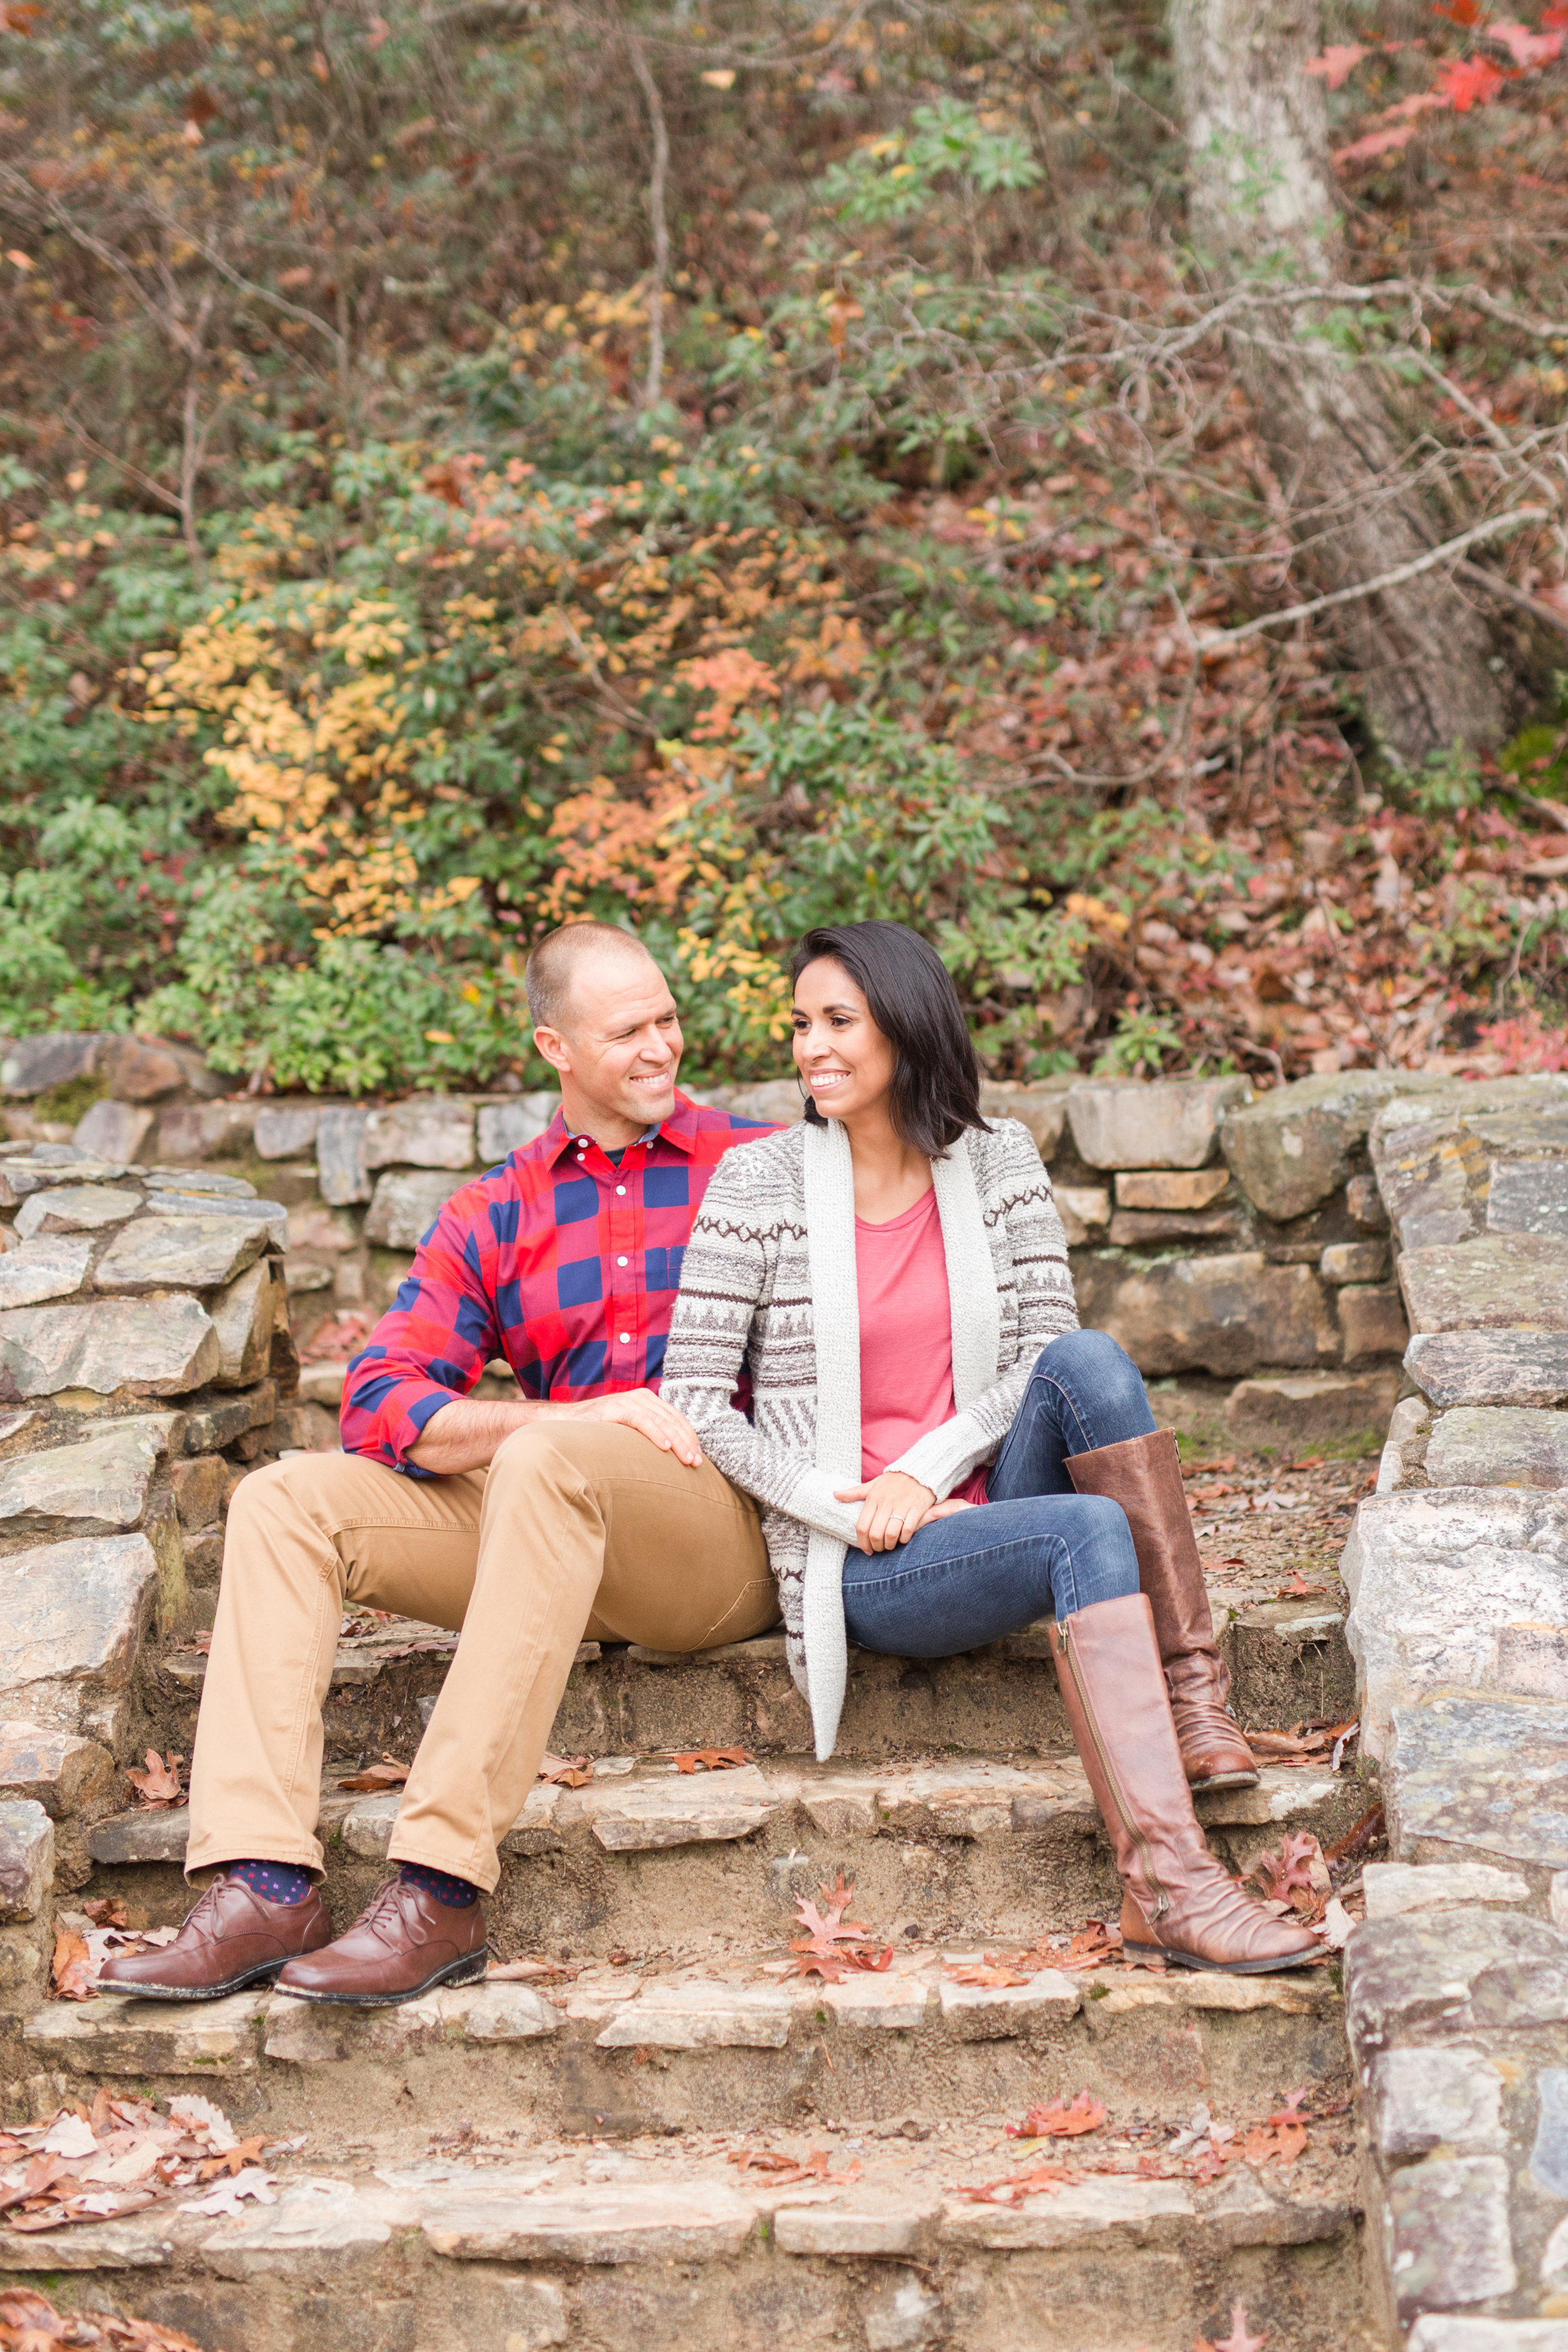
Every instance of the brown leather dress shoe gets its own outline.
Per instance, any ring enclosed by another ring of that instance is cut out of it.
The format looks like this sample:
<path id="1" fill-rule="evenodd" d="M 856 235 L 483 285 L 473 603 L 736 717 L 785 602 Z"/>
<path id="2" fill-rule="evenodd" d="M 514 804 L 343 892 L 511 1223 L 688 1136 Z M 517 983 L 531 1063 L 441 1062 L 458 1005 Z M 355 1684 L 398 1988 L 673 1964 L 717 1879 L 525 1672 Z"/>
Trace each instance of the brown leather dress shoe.
<path id="1" fill-rule="evenodd" d="M 155 1999 L 187 2000 L 216 2000 L 276 1975 L 285 1962 L 329 1944 L 333 1932 L 331 1918 L 317 1889 L 295 1906 L 269 1901 L 241 1882 L 219 1874 L 204 1892 L 173 1942 L 161 1950 L 110 1958 L 99 1974 L 100 1988 Z"/>
<path id="2" fill-rule="evenodd" d="M 482 1905 L 478 1901 L 465 1907 L 446 1906 L 423 1888 L 396 1878 L 384 1884 L 351 1928 L 323 1949 L 290 1962 L 279 1977 L 279 1989 L 296 1998 L 360 2006 L 395 2005 L 443 1985 L 461 1986 L 483 1979 L 489 1958 Z"/>

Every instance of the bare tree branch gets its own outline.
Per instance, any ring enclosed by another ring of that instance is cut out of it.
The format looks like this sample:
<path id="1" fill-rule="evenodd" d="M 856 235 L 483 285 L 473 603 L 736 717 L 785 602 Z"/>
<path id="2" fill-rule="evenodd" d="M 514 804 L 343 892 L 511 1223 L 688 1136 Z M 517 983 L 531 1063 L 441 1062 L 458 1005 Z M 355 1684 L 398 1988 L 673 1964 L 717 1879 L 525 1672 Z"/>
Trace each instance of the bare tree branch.
<path id="1" fill-rule="evenodd" d="M 653 160 L 647 196 L 654 245 L 654 266 L 648 298 L 649 319 L 648 356 L 643 406 L 652 410 L 661 399 L 664 359 L 663 304 L 669 261 L 669 236 L 665 195 L 669 153 L 668 131 L 660 93 L 638 37 L 627 34 L 627 45 L 634 71 L 643 92 L 652 136 Z"/>

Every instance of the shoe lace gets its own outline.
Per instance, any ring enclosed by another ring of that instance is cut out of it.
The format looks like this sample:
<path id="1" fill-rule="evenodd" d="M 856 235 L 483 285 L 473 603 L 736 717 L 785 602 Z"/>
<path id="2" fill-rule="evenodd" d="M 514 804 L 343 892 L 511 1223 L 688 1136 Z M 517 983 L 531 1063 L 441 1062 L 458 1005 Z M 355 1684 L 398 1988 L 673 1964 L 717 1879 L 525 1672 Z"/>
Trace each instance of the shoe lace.
<path id="1" fill-rule="evenodd" d="M 372 1897 L 355 1924 L 356 1927 L 374 1933 L 384 1943 L 392 1942 L 405 1927 L 401 1897 L 403 1884 L 400 1878 L 395 1877 L 384 1883 Z"/>
<path id="2" fill-rule="evenodd" d="M 211 1915 L 216 1910 L 219 1895 L 231 1884 L 226 1873 L 221 1873 L 210 1882 L 186 1916 L 182 1926 L 181 1935 L 194 1928 L 200 1930 L 207 1928 L 213 1924 Z"/>

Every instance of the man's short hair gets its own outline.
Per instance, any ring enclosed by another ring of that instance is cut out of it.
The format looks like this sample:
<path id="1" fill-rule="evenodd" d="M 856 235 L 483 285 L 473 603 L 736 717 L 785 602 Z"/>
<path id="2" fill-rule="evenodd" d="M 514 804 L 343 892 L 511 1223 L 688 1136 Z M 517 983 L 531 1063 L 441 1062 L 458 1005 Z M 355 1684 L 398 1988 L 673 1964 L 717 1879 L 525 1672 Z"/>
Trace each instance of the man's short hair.
<path id="1" fill-rule="evenodd" d="M 584 955 L 597 950 L 619 950 L 658 966 L 635 933 L 617 925 L 587 919 L 564 925 L 551 932 L 531 950 L 525 969 L 525 988 L 532 1025 L 560 1031 L 565 1026 L 575 969 Z"/>

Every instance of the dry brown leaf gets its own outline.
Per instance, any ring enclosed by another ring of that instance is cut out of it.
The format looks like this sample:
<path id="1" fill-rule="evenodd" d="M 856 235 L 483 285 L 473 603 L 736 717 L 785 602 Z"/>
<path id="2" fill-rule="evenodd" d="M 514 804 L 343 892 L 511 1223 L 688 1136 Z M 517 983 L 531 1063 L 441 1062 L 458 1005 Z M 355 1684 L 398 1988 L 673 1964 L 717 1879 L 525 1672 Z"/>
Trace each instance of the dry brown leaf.
<path id="1" fill-rule="evenodd" d="M 985 2183 L 955 2185 L 952 2193 L 969 2200 L 1015 2207 L 1029 2195 L 1053 2192 L 1074 2177 L 1068 2169 L 1058 2165 L 1047 2163 L 1035 2166 L 1025 2172 L 1009 2175 Z"/>
<path id="2" fill-rule="evenodd" d="M 412 1767 L 384 1752 L 379 1761 L 338 1782 L 338 1789 L 344 1791 L 385 1792 L 406 1782 Z"/>
<path id="3" fill-rule="evenodd" d="M 700 1769 L 710 1771 L 741 1768 L 750 1764 L 752 1759 L 742 1748 L 710 1748 L 677 1753 L 674 1759 L 678 1770 L 682 1773 L 693 1773 Z"/>
<path id="4" fill-rule="evenodd" d="M 944 1973 L 948 1981 L 959 1984 L 998 1989 L 1021 1987 L 1029 1981 L 1028 1975 L 1009 1965 L 993 1960 L 988 1957 L 984 1963 L 969 1963 L 948 1969 Z"/>
<path id="5" fill-rule="evenodd" d="M 52 1996 L 58 2000 L 83 2000 L 95 1998 L 97 1990 L 93 1976 L 91 1956 L 86 1940 L 75 1930 L 63 1927 L 57 1935 L 51 1968 Z"/>
<path id="6" fill-rule="evenodd" d="M 726 2159 L 743 2171 L 753 2170 L 766 2173 L 775 2186 L 786 2186 L 801 2180 L 846 2186 L 859 2177 L 862 2168 L 858 2158 L 843 2172 L 836 2173 L 828 2171 L 829 2151 L 818 2147 L 804 2158 L 768 2149 L 731 2151 Z"/>
<path id="7" fill-rule="evenodd" d="M 140 1802 L 149 1809 L 174 1806 L 183 1801 L 179 1768 L 185 1761 L 183 1754 L 172 1750 L 163 1759 L 154 1748 L 145 1751 L 146 1771 L 129 1769 L 127 1776 L 136 1790 Z"/>
<path id="8" fill-rule="evenodd" d="M 524 1981 L 563 1974 L 563 1970 L 557 1965 L 532 1958 L 523 1958 L 510 1962 L 491 1962 L 487 1970 L 487 1981 Z"/>
<path id="9" fill-rule="evenodd" d="M 87 1917 L 99 1927 L 124 1929 L 128 1927 L 128 1918 L 123 1904 L 119 1898 L 99 1897 L 87 1901 L 82 1907 Z"/>
<path id="10" fill-rule="evenodd" d="M 586 1755 L 565 1759 L 547 1752 L 541 1759 L 536 1778 L 547 1783 L 574 1789 L 586 1784 L 594 1779 L 594 1760 Z"/>
<path id="11" fill-rule="evenodd" d="M 1022 2138 L 1078 2137 L 1100 2129 L 1107 2121 L 1107 2109 L 1085 2088 L 1069 2105 L 1058 2100 L 1031 2107 L 1020 2125 L 1009 2125 L 1005 2127 L 1008 2136 Z"/>
<path id="12" fill-rule="evenodd" d="M 791 1941 L 793 1958 L 786 1973 L 804 1976 L 815 1974 L 826 1982 L 837 1982 L 849 1970 L 884 1971 L 891 1966 L 892 1946 L 879 1948 L 867 1940 L 872 1933 L 868 1925 L 847 1920 L 844 1916 L 855 1892 L 840 1869 L 833 1885 L 818 1888 L 826 1909 L 821 1911 L 806 1898 L 797 1899 L 796 1917 L 808 1933 Z"/>

